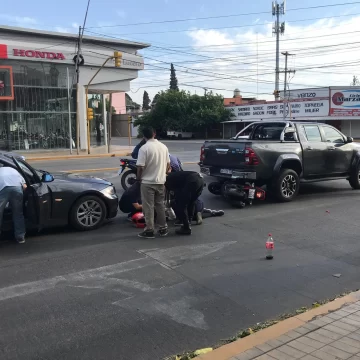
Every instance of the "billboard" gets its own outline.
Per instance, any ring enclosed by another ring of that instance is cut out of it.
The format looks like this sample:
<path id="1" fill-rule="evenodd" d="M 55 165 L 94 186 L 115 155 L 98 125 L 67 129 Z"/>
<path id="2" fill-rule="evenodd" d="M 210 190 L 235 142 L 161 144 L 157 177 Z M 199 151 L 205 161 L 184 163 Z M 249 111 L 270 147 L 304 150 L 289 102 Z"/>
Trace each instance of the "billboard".
<path id="1" fill-rule="evenodd" d="M 346 89 L 332 88 L 330 90 L 330 116 L 339 117 L 354 117 L 352 116 L 360 117 L 360 88 L 357 87 L 352 89 L 351 87 Z"/>
<path id="2" fill-rule="evenodd" d="M 320 88 L 314 88 L 298 89 L 286 91 L 285 98 L 285 99 L 294 100 L 311 100 L 319 98 L 329 98 L 329 87 L 322 87 Z M 284 97 L 284 91 L 280 91 L 280 98 L 283 99 Z"/>
<path id="3" fill-rule="evenodd" d="M 294 101 L 284 104 L 281 102 L 274 102 L 265 104 L 245 105 L 231 107 L 227 108 L 232 111 L 234 115 L 231 120 L 276 120 L 283 119 L 284 109 L 285 107 L 286 117 L 287 120 L 301 118 L 323 117 L 329 115 L 329 100 L 315 100 L 311 101 Z"/>

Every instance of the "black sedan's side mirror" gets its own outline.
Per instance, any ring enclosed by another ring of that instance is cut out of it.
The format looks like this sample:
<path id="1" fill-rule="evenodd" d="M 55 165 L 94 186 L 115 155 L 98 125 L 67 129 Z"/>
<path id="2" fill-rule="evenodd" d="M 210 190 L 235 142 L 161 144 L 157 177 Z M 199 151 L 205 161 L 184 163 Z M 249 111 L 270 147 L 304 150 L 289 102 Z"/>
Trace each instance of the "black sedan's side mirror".
<path id="1" fill-rule="evenodd" d="M 352 143 L 353 142 L 353 138 L 351 137 L 347 137 L 347 143 Z"/>
<path id="2" fill-rule="evenodd" d="M 50 174 L 43 174 L 42 178 L 42 182 L 45 182 L 46 183 L 54 181 L 54 177 Z"/>

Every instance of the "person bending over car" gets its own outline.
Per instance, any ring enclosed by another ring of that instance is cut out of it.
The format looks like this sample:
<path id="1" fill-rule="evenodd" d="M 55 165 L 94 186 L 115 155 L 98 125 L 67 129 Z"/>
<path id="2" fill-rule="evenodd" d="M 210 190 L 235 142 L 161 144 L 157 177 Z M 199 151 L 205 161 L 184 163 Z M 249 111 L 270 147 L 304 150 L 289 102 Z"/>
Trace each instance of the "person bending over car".
<path id="1" fill-rule="evenodd" d="M 182 224 L 181 228 L 176 231 L 177 234 L 182 235 L 191 235 L 191 230 L 190 221 L 194 214 L 196 201 L 202 193 L 204 186 L 204 181 L 202 177 L 199 173 L 191 171 L 181 171 L 179 172 L 172 172 L 167 175 L 165 186 L 167 191 L 174 193 L 175 206 L 174 210 L 177 218 Z"/>
<path id="2" fill-rule="evenodd" d="M 26 183 L 24 179 L 19 172 L 11 167 L 3 166 L 0 165 L 0 232 L 4 213 L 7 203 L 9 203 L 12 211 L 12 215 L 13 219 L 14 227 L 15 240 L 19 243 L 25 243 L 25 232 L 26 234 L 25 221 L 23 211 L 23 192 L 26 188 Z"/>

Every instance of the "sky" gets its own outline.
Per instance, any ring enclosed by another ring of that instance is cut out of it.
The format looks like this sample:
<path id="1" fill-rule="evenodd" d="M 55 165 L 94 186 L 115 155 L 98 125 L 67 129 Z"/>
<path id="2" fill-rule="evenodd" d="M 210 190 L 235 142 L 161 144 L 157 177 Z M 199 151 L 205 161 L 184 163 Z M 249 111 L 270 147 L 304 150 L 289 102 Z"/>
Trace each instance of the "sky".
<path id="1" fill-rule="evenodd" d="M 121 38 L 151 44 L 149 48 L 141 51 L 145 61 L 145 69 L 139 72 L 139 78 L 131 82 L 131 90 L 129 94 L 133 100 L 141 104 L 144 90 L 153 98 L 156 93 L 169 87 L 170 63 L 174 63 L 180 88 L 198 94 L 204 94 L 205 89 L 232 98 L 234 88 L 240 89 L 242 96 L 272 100 L 275 80 L 275 38 L 272 33 L 274 18 L 271 11 L 271 0 L 246 1 L 242 0 L 229 0 L 225 2 L 213 0 L 119 0 L 91 0 L 85 31 L 86 35 Z M 297 89 L 326 86 L 349 86 L 354 75 L 360 77 L 360 1 L 342 0 L 306 0 L 300 1 L 288 0 L 281 21 L 285 22 L 285 33 L 281 37 L 280 50 L 290 52 L 288 67 L 296 72 L 289 75 L 289 89 Z M 78 26 L 83 23 L 87 0 L 64 0 L 60 2 L 52 0 L 17 0 L 15 8 L 12 1 L 3 1 L 1 7 L 0 24 L 33 28 L 54 31 L 78 33 Z M 284 56 L 280 55 L 280 69 L 284 70 Z M 284 74 L 280 74 L 280 88 L 283 89 Z"/>

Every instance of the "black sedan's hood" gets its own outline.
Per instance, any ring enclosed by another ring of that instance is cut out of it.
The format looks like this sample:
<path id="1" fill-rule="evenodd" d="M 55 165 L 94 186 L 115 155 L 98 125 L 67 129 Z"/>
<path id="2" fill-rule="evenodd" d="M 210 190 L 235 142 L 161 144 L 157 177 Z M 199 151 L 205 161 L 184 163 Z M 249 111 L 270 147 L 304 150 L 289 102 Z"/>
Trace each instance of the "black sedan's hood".
<path id="1" fill-rule="evenodd" d="M 53 173 L 52 171 L 51 175 L 53 175 L 55 183 L 58 179 L 58 181 L 65 182 L 64 181 L 76 183 L 80 183 L 97 184 L 108 186 L 113 185 L 108 181 L 104 179 L 86 175 L 82 175 L 69 173 Z"/>

